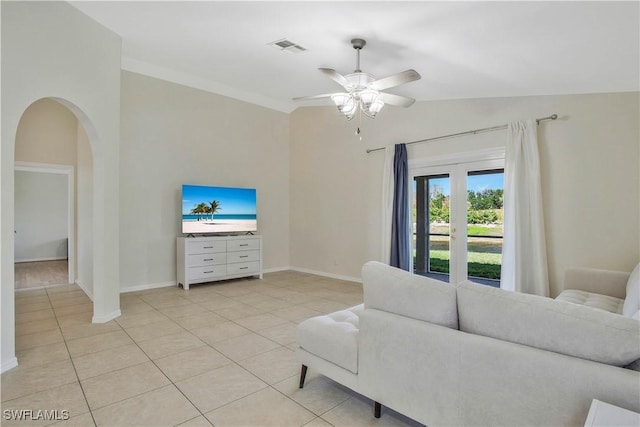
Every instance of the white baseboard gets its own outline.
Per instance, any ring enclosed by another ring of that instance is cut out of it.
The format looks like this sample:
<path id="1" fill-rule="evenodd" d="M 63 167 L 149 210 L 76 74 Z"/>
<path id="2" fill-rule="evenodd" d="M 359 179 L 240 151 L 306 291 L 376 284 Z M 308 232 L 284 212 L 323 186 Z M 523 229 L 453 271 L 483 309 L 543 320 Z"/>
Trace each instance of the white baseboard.
<path id="1" fill-rule="evenodd" d="M 47 285 L 37 286 L 25 288 L 15 289 L 15 292 L 19 292 L 36 290 L 43 289 L 48 289 L 66 286 L 70 286 L 67 284 L 56 284 L 54 285 Z"/>
<path id="2" fill-rule="evenodd" d="M 317 275 L 330 278 L 341 280 L 349 281 L 353 282 L 362 283 L 362 279 L 360 278 L 330 273 L 314 270 L 302 268 L 294 267 L 290 267 L 290 270 L 305 273 Z"/>
<path id="3" fill-rule="evenodd" d="M 287 266 L 285 267 L 280 267 L 265 269 L 263 270 L 263 274 L 278 272 L 284 271 L 291 270 L 291 267 Z"/>
<path id="4" fill-rule="evenodd" d="M 141 285 L 132 286 L 120 289 L 120 293 L 124 293 L 133 292 L 152 289 L 161 288 L 165 287 L 176 286 L 176 281 L 171 281 L 165 282 L 156 283 Z"/>
<path id="5" fill-rule="evenodd" d="M 283 267 L 278 267 L 266 269 L 263 270 L 263 274 L 287 271 L 294 271 L 311 274 L 341 280 L 362 283 L 362 279 L 360 278 L 323 272 L 315 270 L 294 267 L 288 266 Z M 120 293 L 125 293 L 148 290 L 152 289 L 175 286 L 177 285 L 176 281 L 170 281 L 164 282 L 132 286 L 120 289 Z"/>
<path id="6" fill-rule="evenodd" d="M 50 257 L 44 258 L 24 259 L 17 259 L 13 262 L 17 263 L 36 262 L 48 261 L 67 260 L 67 256 L 63 256 L 61 257 Z"/>
<path id="7" fill-rule="evenodd" d="M 93 296 L 92 292 L 88 290 L 88 289 L 81 281 L 77 280 L 76 279 L 75 284 L 80 287 L 89 298 L 93 303 Z"/>
<path id="8" fill-rule="evenodd" d="M 105 323 L 110 321 L 120 316 L 121 316 L 121 311 L 122 310 L 118 309 L 104 316 L 96 316 L 94 315 L 92 319 L 92 323 Z"/>
<path id="9" fill-rule="evenodd" d="M 49 287 L 58 286 L 60 285 L 44 286 L 44 285 L 42 286 L 37 286 L 25 288 L 19 288 L 14 290 L 16 293 L 28 291 L 45 289 L 45 288 Z"/>
<path id="10" fill-rule="evenodd" d="M 14 355 L 14 357 L 7 361 L 2 363 L 0 366 L 0 373 L 3 373 L 18 366 L 18 361 L 16 357 Z"/>

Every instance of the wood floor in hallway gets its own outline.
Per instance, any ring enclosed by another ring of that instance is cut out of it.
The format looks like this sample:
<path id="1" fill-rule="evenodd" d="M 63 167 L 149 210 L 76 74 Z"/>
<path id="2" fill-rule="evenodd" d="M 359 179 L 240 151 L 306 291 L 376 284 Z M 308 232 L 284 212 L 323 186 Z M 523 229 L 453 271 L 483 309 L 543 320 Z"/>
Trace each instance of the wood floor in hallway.
<path id="1" fill-rule="evenodd" d="M 68 284 L 68 260 L 55 260 L 53 261 L 21 262 L 15 264 L 15 289 L 20 289 L 35 288 L 54 285 Z"/>

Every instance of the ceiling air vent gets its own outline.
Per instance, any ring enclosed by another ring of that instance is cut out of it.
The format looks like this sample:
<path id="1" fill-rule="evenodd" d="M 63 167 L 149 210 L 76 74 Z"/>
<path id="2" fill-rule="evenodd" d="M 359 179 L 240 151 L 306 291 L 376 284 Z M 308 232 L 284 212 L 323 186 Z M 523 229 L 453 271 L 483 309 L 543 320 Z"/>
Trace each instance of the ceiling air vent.
<path id="1" fill-rule="evenodd" d="M 282 40 L 275 41 L 267 44 L 280 50 L 292 53 L 300 53 L 306 51 L 307 49 L 297 44 L 286 39 L 280 39 Z"/>

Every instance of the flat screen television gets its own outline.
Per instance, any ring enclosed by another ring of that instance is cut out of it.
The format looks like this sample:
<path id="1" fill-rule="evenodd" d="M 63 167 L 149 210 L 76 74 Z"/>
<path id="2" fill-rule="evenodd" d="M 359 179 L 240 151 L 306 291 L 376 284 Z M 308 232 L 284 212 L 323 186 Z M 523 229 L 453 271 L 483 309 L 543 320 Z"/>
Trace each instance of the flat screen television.
<path id="1" fill-rule="evenodd" d="M 209 234 L 213 233 L 226 234 L 232 234 L 257 231 L 257 214 L 256 189 L 245 188 L 187 185 L 182 185 L 182 234 Z"/>

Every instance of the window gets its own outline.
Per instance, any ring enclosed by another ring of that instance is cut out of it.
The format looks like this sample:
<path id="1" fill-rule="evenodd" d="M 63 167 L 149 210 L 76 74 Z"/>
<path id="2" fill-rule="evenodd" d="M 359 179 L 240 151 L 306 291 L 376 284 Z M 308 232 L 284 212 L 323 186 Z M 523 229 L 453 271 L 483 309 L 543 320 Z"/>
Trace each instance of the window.
<path id="1" fill-rule="evenodd" d="M 504 157 L 503 152 L 492 152 L 491 155 L 481 153 L 474 156 L 465 155 L 458 158 L 436 159 L 424 164 L 410 163 L 410 176 L 413 181 L 413 272 L 423 275 L 450 283 L 456 283 L 467 279 L 477 283 L 496 287 L 500 287 L 500 278 L 503 229 L 503 197 Z"/>

